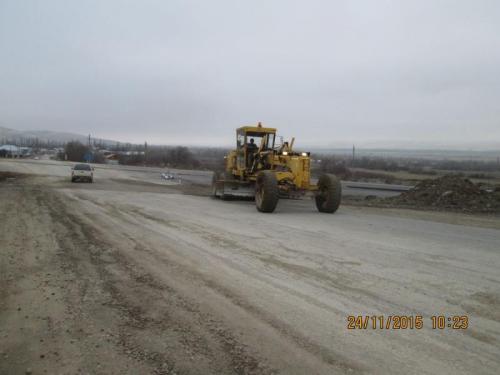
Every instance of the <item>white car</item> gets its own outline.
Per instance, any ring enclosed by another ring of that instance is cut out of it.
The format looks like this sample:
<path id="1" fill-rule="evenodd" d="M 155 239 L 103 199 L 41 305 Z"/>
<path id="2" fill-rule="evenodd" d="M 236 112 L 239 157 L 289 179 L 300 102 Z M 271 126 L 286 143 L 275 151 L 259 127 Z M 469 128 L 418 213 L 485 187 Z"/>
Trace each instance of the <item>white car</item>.
<path id="1" fill-rule="evenodd" d="M 174 175 L 169 172 L 165 173 L 161 173 L 161 178 L 165 180 L 172 180 L 176 177 Z"/>
<path id="2" fill-rule="evenodd" d="M 71 168 L 71 181 L 74 182 L 78 180 L 83 180 L 87 181 L 91 183 L 93 182 L 93 174 L 94 168 L 92 167 L 88 164 L 77 164 Z"/>

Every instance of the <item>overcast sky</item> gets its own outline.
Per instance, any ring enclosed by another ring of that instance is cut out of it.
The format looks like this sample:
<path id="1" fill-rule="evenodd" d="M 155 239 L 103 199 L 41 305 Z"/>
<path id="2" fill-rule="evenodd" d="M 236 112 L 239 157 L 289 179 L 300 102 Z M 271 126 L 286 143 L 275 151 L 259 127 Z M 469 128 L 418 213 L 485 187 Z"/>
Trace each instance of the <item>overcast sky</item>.
<path id="1" fill-rule="evenodd" d="M 483 145 L 500 144 L 500 1 L 462 0 L 371 1 L 211 0 L 190 1 L 60 0 L 0 0 L 0 126 L 26 130 L 41 129 L 75 132 L 126 141 L 152 143 L 226 145 L 233 142 L 235 127 L 260 121 L 269 126 L 278 127 L 285 136 L 296 136 L 299 145 L 340 146 L 354 143 L 378 147 L 414 145 Z"/>

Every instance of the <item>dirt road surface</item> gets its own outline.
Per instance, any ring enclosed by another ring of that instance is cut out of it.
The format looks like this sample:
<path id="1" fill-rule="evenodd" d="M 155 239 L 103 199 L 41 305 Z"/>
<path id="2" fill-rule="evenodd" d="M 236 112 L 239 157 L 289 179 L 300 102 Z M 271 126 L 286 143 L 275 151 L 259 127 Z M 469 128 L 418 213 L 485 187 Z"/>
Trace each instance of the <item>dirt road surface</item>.
<path id="1" fill-rule="evenodd" d="M 311 201 L 282 201 L 275 214 L 259 214 L 251 202 L 227 202 L 186 194 L 177 187 L 141 182 L 115 172 L 96 171 L 95 184 L 70 184 L 67 166 L 55 166 L 34 175 L 4 175 L 0 182 L 0 374 L 401 374 L 497 374 L 500 364 L 500 232 L 497 218 L 418 213 L 342 206 L 335 215 L 317 214 Z M 423 315 L 423 329 L 347 329 L 348 315 Z M 469 317 L 468 329 L 432 329 L 430 316 L 439 315 Z M 0 171 L 28 171 L 14 163 L 0 161 Z"/>

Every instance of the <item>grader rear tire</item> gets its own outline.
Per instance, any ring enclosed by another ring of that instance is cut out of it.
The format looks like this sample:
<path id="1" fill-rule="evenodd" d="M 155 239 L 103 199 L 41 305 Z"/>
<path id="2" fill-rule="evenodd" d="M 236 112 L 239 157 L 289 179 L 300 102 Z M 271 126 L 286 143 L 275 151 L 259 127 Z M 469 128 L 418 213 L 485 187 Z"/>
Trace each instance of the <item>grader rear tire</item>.
<path id="1" fill-rule="evenodd" d="M 257 210 L 264 213 L 272 213 L 275 209 L 277 205 L 279 199 L 279 195 L 278 184 L 275 176 L 273 172 L 269 171 L 261 171 L 257 176 L 255 188 L 255 201 Z"/>
<path id="2" fill-rule="evenodd" d="M 334 213 L 338 208 L 340 204 L 341 200 L 341 184 L 339 179 L 335 175 L 329 174 L 324 174 L 320 176 L 317 184 L 318 190 L 315 199 L 317 208 L 319 212 L 328 213 Z"/>

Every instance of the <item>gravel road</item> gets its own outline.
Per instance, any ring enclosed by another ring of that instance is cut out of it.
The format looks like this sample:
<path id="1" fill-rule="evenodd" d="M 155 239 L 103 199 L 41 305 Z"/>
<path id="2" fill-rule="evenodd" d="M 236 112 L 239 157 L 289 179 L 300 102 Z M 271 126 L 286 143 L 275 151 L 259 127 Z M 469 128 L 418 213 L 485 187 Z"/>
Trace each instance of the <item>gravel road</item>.
<path id="1" fill-rule="evenodd" d="M 52 374 L 56 373 L 125 374 L 401 374 L 497 374 L 500 367 L 500 226 L 497 218 L 341 206 L 335 215 L 318 214 L 311 201 L 282 201 L 274 214 L 259 214 L 252 202 L 222 201 L 188 194 L 178 187 L 141 182 L 121 172 L 97 170 L 95 184 L 70 184 L 67 166 L 52 165 L 37 174 L 0 180 L 0 374 Z M 348 315 L 423 315 L 423 329 L 347 329 Z M 431 315 L 469 316 L 468 329 L 431 329 Z M 16 163 L 0 161 L 0 170 L 31 172 Z"/>

